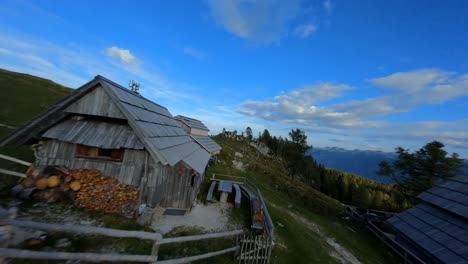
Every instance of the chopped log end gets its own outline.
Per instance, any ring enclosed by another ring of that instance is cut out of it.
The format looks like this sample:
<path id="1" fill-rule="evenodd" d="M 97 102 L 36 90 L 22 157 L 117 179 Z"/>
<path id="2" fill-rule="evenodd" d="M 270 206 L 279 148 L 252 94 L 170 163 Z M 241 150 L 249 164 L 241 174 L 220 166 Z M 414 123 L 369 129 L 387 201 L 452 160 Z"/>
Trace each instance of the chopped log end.
<path id="1" fill-rule="evenodd" d="M 48 187 L 52 188 L 56 187 L 60 185 L 61 181 L 59 176 L 51 176 L 47 178 L 48 186 Z"/>
<path id="2" fill-rule="evenodd" d="M 79 181 L 75 180 L 76 181 L 71 182 L 69 186 L 72 190 L 77 191 L 81 189 L 81 183 Z"/>
<path id="3" fill-rule="evenodd" d="M 48 179 L 46 178 L 41 178 L 36 181 L 36 185 L 35 183 L 37 189 L 42 190 L 46 189 L 48 186 Z"/>

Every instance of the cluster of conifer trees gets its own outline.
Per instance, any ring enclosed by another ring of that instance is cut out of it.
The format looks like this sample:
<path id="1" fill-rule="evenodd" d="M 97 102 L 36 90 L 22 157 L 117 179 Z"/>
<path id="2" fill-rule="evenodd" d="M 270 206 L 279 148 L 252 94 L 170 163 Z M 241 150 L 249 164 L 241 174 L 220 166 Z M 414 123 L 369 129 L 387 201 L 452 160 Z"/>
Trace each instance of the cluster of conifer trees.
<path id="1" fill-rule="evenodd" d="M 421 192 L 428 189 L 439 179 L 444 179 L 462 173 L 463 163 L 456 153 L 449 156 L 443 149 L 444 145 L 436 141 L 427 144 L 417 152 L 413 153 L 397 147 L 398 158 L 393 164 L 383 161 L 380 165 L 379 175 L 388 175 L 394 179 L 395 184 L 387 184 L 379 182 L 354 174 L 327 168 L 323 165 L 318 163 L 307 153 L 312 147 L 307 144 L 307 137 L 304 131 L 297 129 L 291 130 L 288 138 L 272 136 L 266 128 L 257 138 L 252 138 L 251 128 L 247 128 L 247 135 L 250 140 L 255 140 L 264 144 L 269 147 L 271 152 L 285 162 L 292 180 L 300 180 L 319 191 L 338 200 L 343 203 L 360 207 L 386 211 L 400 211 L 407 208 L 417 201 L 414 197 Z"/>

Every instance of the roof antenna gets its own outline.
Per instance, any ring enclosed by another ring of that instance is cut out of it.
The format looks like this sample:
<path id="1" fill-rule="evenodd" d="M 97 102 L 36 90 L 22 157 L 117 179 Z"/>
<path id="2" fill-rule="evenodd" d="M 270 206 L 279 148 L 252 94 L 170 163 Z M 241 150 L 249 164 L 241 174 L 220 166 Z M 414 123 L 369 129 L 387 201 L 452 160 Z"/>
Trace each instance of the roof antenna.
<path id="1" fill-rule="evenodd" d="M 138 89 L 139 91 L 140 84 L 136 82 L 133 81 L 135 80 L 130 80 L 129 82 L 129 86 L 131 89 L 131 91 L 137 94 L 138 94 Z"/>

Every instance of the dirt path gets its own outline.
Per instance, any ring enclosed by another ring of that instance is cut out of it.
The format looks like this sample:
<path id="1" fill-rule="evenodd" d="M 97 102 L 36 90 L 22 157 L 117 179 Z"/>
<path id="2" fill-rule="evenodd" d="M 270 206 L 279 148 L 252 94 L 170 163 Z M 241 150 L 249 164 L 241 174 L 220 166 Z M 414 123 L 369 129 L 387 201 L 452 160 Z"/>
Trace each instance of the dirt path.
<path id="1" fill-rule="evenodd" d="M 273 207 L 286 213 L 306 226 L 307 228 L 321 237 L 324 238 L 327 243 L 334 250 L 329 253 L 330 255 L 340 261 L 341 263 L 346 264 L 350 263 L 353 264 L 361 264 L 361 262 L 350 252 L 345 248 L 338 243 L 334 238 L 328 236 L 322 231 L 321 227 L 305 218 L 305 217 L 299 215 L 286 209 L 280 207 L 272 203 L 269 203 L 269 206 Z"/>
<path id="2" fill-rule="evenodd" d="M 185 226 L 198 227 L 210 232 L 224 231 L 227 229 L 228 221 L 228 211 L 232 209 L 232 204 L 226 203 L 214 203 L 208 205 L 196 204 L 190 212 L 183 216 L 177 216 L 163 215 L 164 209 L 155 209 L 152 218 L 151 228 L 164 234 L 171 231 L 175 227 Z"/>

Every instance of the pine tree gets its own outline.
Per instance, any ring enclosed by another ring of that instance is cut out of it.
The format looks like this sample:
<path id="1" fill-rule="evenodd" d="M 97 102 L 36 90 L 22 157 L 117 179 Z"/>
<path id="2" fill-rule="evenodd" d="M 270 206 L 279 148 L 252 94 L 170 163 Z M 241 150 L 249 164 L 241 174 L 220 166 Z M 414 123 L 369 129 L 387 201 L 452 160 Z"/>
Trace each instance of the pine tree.
<path id="1" fill-rule="evenodd" d="M 246 134 L 247 139 L 249 142 L 252 141 L 253 136 L 252 129 L 249 127 L 247 127 L 245 132 Z"/>
<path id="2" fill-rule="evenodd" d="M 391 164 L 386 161 L 380 162 L 377 174 L 385 176 L 390 176 L 396 182 L 397 186 L 405 191 L 409 195 L 416 195 L 432 187 L 435 181 L 441 179 L 446 179 L 454 176 L 463 173 L 463 160 L 459 158 L 458 153 L 453 153 L 450 157 L 444 149 L 444 144 L 438 141 L 434 141 L 427 144 L 416 152 L 411 153 L 406 149 L 399 147 L 395 149 L 398 155 L 398 159 Z"/>

